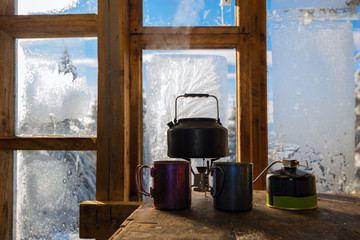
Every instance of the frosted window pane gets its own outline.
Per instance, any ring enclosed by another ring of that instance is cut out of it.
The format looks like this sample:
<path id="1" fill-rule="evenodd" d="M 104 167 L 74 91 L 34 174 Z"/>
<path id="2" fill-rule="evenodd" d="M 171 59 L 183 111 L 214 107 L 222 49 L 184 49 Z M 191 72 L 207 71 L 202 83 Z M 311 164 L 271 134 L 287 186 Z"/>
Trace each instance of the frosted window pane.
<path id="1" fill-rule="evenodd" d="M 359 95 L 355 96 L 354 89 L 359 92 L 359 42 L 359 15 L 354 9 L 359 9 L 357 1 L 352 1 L 349 5 L 342 1 L 279 1 L 273 0 L 268 2 L 268 10 L 275 6 L 281 10 L 309 8 L 320 8 L 313 11 L 283 11 L 280 15 L 275 11 L 268 11 L 268 58 L 268 78 L 269 162 L 283 157 L 309 161 L 310 171 L 315 174 L 317 182 L 317 191 L 322 192 L 360 193 L 360 156 L 359 158 L 360 126 Z M 343 8 L 348 10 L 344 11 L 330 8 Z M 355 113 L 357 118 L 355 126 Z"/>
<path id="2" fill-rule="evenodd" d="M 19 15 L 38 14 L 68 14 L 91 13 L 97 13 L 97 0 L 18 0 L 18 6 L 17 11 Z"/>
<path id="3" fill-rule="evenodd" d="M 235 26 L 234 8 L 235 0 L 232 0 L 230 6 L 219 6 L 219 0 L 170 0 L 166 1 L 158 0 L 143 0 L 143 25 L 146 26 Z"/>
<path id="4" fill-rule="evenodd" d="M 285 10 L 290 9 L 306 9 L 323 8 L 321 9 L 330 8 L 347 8 L 349 7 L 348 0 L 271 0 L 267 2 L 270 2 L 270 8 L 273 9 Z"/>
<path id="5" fill-rule="evenodd" d="M 97 40 L 94 38 L 69 38 L 65 39 L 45 39 L 17 40 L 17 48 L 17 118 L 16 135 L 47 135 L 96 136 L 97 124 Z"/>
<path id="6" fill-rule="evenodd" d="M 16 201 L 15 205 L 16 213 L 15 219 L 16 239 L 78 239 L 79 223 L 79 204 L 84 201 L 89 200 L 95 200 L 96 160 L 96 152 L 90 151 L 78 151 L 74 152 L 70 151 L 17 151 L 16 158 Z"/>
<path id="7" fill-rule="evenodd" d="M 267 0 L 268 14 L 268 22 L 271 22 L 271 20 L 282 21 L 298 21 L 306 24 L 312 21 L 320 20 L 323 21 L 337 21 L 354 20 L 358 19 L 359 13 L 359 1 L 335 0 L 271 0 Z"/>
<path id="8" fill-rule="evenodd" d="M 219 100 L 220 118 L 221 122 L 229 131 L 229 138 L 230 160 L 235 160 L 236 156 L 236 132 L 235 128 L 236 116 L 234 113 L 235 105 L 235 94 L 236 90 L 235 83 L 235 50 L 189 50 L 187 51 L 144 51 L 143 57 L 144 67 L 144 139 L 144 164 L 150 164 L 155 160 L 169 159 L 167 156 L 167 137 L 166 132 L 168 128 L 167 123 L 174 119 L 174 105 L 176 96 L 186 93 L 208 93 L 217 96 Z M 214 98 L 193 98 L 185 99 L 183 98 L 178 100 L 178 118 L 197 117 L 205 117 L 216 118 L 216 104 Z M 196 164 L 196 158 L 192 163 Z"/>

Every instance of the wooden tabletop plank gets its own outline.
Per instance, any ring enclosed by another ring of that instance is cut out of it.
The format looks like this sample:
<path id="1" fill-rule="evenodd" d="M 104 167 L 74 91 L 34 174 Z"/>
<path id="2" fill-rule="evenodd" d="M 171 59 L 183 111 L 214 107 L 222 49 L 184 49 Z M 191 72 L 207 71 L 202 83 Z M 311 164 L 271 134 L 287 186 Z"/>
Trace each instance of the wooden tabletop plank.
<path id="1" fill-rule="evenodd" d="M 265 192 L 255 192 L 254 197 L 254 208 L 251 212 L 238 214 L 234 213 L 229 214 L 233 224 L 233 231 L 237 239 L 360 239 L 360 208 L 352 209 L 355 203 L 360 201 L 360 199 L 354 196 L 345 197 L 350 201 L 342 203 L 331 201 L 332 197 L 331 195 L 318 194 L 318 208 L 313 210 L 295 211 L 289 211 L 270 208 L 265 205 Z M 350 226 L 351 221 L 353 225 L 358 225 L 357 229 Z"/>
<path id="2" fill-rule="evenodd" d="M 124 239 L 360 239 L 360 195 L 318 194 L 318 208 L 313 210 L 293 211 L 289 211 L 270 208 L 266 206 L 266 191 L 254 191 L 253 206 L 253 210 L 248 212 L 243 212 L 237 213 L 220 211 L 213 208 L 212 203 L 212 198 L 205 198 L 203 193 L 192 192 L 192 204 L 189 209 L 180 211 L 161 211 L 153 208 L 151 201 L 147 200 L 131 215 L 127 219 L 121 226 L 117 232 L 112 236 L 111 240 Z"/>
<path id="3" fill-rule="evenodd" d="M 112 239 L 170 239 L 176 237 L 180 237 L 186 239 L 232 239 L 232 234 L 229 228 L 229 221 L 226 221 L 227 217 L 225 212 L 213 211 L 212 202 L 211 198 L 205 198 L 203 194 L 194 194 L 193 198 L 192 207 L 186 210 L 174 211 L 162 211 L 154 209 L 150 201 L 146 202 L 141 206 L 131 215 L 128 218 L 120 228 L 124 228 L 123 231 L 115 233 Z"/>

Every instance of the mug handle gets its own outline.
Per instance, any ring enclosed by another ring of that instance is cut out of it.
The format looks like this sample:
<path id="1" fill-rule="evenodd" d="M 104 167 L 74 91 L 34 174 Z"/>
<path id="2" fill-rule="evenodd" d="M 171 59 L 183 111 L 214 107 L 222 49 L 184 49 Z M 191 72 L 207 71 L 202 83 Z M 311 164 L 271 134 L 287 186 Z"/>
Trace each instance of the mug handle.
<path id="1" fill-rule="evenodd" d="M 224 184 L 224 172 L 222 168 L 217 166 L 215 167 L 211 167 L 211 175 L 213 175 L 213 171 L 216 169 L 219 169 L 221 173 L 221 177 L 222 175 L 221 180 L 223 181 L 221 181 L 222 183 L 219 191 L 216 191 L 214 194 L 214 187 L 211 187 L 211 193 L 212 197 L 214 197 L 218 196 L 221 192 L 223 188 Z"/>
<path id="2" fill-rule="evenodd" d="M 138 165 L 136 168 L 135 176 L 136 178 L 136 185 L 138 192 L 146 196 L 151 196 L 151 194 L 144 189 L 144 187 L 142 177 L 142 172 L 143 168 L 147 168 L 152 169 L 150 166 L 146 165 Z M 139 182 L 140 184 L 141 189 L 139 189 Z"/>

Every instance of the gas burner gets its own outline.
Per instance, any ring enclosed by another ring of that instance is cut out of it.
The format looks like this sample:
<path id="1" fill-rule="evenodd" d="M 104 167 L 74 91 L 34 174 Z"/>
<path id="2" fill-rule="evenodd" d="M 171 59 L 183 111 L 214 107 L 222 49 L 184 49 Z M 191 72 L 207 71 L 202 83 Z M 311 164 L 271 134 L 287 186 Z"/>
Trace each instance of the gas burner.
<path id="1" fill-rule="evenodd" d="M 210 168 L 201 166 L 200 167 L 196 167 L 198 171 L 198 173 L 194 173 L 193 171 L 194 179 L 194 191 L 203 192 L 209 191 L 209 178 Z"/>
<path id="2" fill-rule="evenodd" d="M 201 166 L 196 167 L 198 173 L 196 173 L 192 168 L 191 170 L 194 176 L 194 183 L 192 186 L 194 191 L 203 192 L 205 192 L 205 194 L 211 190 L 209 183 L 209 175 L 211 172 L 211 168 L 213 164 L 213 162 L 219 159 L 220 158 L 214 158 L 216 159 L 207 160 L 206 162 L 206 166 Z M 203 159 L 203 165 L 204 165 L 205 159 Z M 211 165 L 210 163 L 211 161 Z"/>

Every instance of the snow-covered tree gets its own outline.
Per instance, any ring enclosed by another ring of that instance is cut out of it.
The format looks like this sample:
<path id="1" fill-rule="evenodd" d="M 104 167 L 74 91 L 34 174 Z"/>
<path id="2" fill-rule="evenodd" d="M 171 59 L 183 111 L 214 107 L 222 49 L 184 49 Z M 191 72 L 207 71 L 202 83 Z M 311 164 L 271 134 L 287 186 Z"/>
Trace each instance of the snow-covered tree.
<path id="1" fill-rule="evenodd" d="M 71 73 L 73 77 L 73 82 L 77 77 L 77 70 L 76 66 L 74 66 L 72 62 L 68 53 L 67 47 L 65 47 L 63 54 L 60 59 L 59 63 L 58 64 L 58 68 L 59 74 L 62 73 L 66 74 Z"/>

